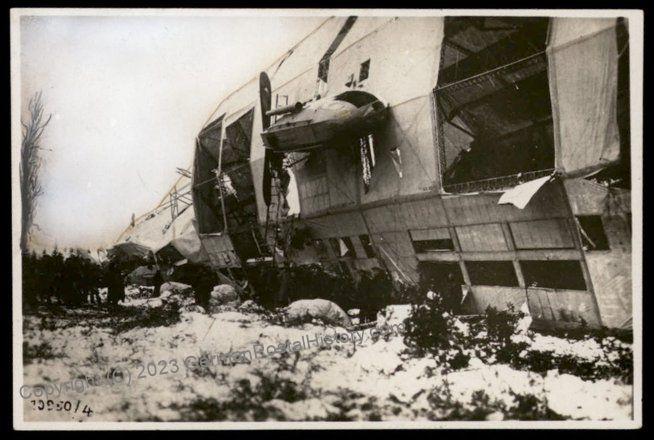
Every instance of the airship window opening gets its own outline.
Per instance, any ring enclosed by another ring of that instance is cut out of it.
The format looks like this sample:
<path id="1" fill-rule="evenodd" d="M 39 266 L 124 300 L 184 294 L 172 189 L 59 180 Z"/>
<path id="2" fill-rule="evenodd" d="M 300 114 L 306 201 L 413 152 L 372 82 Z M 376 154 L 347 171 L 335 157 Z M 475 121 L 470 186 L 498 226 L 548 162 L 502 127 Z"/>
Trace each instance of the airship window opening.
<path id="1" fill-rule="evenodd" d="M 350 237 L 335 237 L 333 238 L 329 238 L 328 241 L 336 258 L 350 258 L 348 257 L 356 258 L 356 254 L 354 246 Z"/>
<path id="2" fill-rule="evenodd" d="M 355 258 L 357 257 L 355 249 L 352 241 L 350 237 L 342 237 L 341 239 L 343 244 L 345 245 L 345 248 L 341 248 L 341 257 Z"/>
<path id="3" fill-rule="evenodd" d="M 582 240 L 582 244 L 585 250 L 609 250 L 609 244 L 607 236 L 606 236 L 602 221 L 601 216 L 597 215 L 591 215 L 589 216 L 577 216 L 576 218 Z"/>
<path id="4" fill-rule="evenodd" d="M 420 275 L 421 282 L 421 286 L 427 289 L 432 289 L 438 293 L 445 294 L 455 286 L 459 286 L 465 284 L 461 267 L 458 262 L 436 261 L 422 261 L 418 263 L 418 271 Z"/>
<path id="5" fill-rule="evenodd" d="M 375 258 L 376 256 L 373 245 L 372 244 L 369 235 L 365 234 L 363 234 L 358 236 L 363 249 L 368 259 L 369 258 Z"/>
<path id="6" fill-rule="evenodd" d="M 276 94 L 275 97 L 275 107 L 276 109 L 282 107 L 287 106 L 289 101 L 289 97 L 288 95 L 284 95 Z M 274 122 L 272 123 L 277 122 L 277 120 L 284 115 L 274 115 Z"/>
<path id="7" fill-rule="evenodd" d="M 466 261 L 465 264 L 470 279 L 471 285 L 484 286 L 495 286 L 518 287 L 519 285 L 512 261 Z"/>
<path id="8" fill-rule="evenodd" d="M 429 239 L 427 240 L 413 240 L 412 242 L 414 249 L 416 253 L 421 253 L 437 251 L 453 251 L 454 247 L 453 243 L 451 239 Z"/>
<path id="9" fill-rule="evenodd" d="M 323 82 L 327 83 L 329 68 L 330 58 L 324 58 L 319 62 L 318 75 L 318 79 Z"/>
<path id="10" fill-rule="evenodd" d="M 445 22 L 445 35 L 442 47 L 441 62 L 435 94 L 439 124 L 439 152 L 443 170 L 444 189 L 448 192 L 461 192 L 496 189 L 517 184 L 519 179 L 529 179 L 550 173 L 554 166 L 554 145 L 551 107 L 548 78 L 548 66 L 545 51 L 549 19 L 536 17 L 446 17 Z"/>
<path id="11" fill-rule="evenodd" d="M 366 80 L 369 77 L 370 59 L 369 59 L 361 63 L 360 67 L 359 76 L 359 82 Z"/>
<path id="12" fill-rule="evenodd" d="M 230 238 L 238 256 L 243 260 L 260 257 L 262 253 L 261 243 L 264 243 L 258 228 L 249 228 L 248 225 L 254 225 L 257 221 L 257 209 L 254 183 L 249 159 L 252 140 L 254 110 L 250 109 L 236 120 L 226 127 L 222 151 L 222 171 L 224 178 L 220 180 L 227 220 L 227 227 L 230 231 Z"/>
<path id="13" fill-rule="evenodd" d="M 542 261 L 520 261 L 520 265 L 528 288 L 544 288 L 574 290 L 586 290 L 587 288 L 579 260 L 544 260 Z"/>
<path id="14" fill-rule="evenodd" d="M 193 196 L 199 229 L 199 233 L 221 233 L 225 228 L 219 192 L 214 188 L 216 181 L 215 169 L 217 169 L 220 146 L 222 139 L 222 127 L 223 115 L 215 121 L 208 125 L 200 134 L 196 143 L 196 150 L 193 177 Z"/>
<path id="15" fill-rule="evenodd" d="M 445 251 L 451 251 L 455 250 L 448 228 L 435 228 L 437 229 L 421 230 L 413 230 L 409 232 L 413 247 L 416 253 L 421 253 Z"/>
<path id="16" fill-rule="evenodd" d="M 327 238 L 328 242 L 335 257 L 340 257 L 341 255 L 340 245 L 338 239 L 336 238 Z"/>

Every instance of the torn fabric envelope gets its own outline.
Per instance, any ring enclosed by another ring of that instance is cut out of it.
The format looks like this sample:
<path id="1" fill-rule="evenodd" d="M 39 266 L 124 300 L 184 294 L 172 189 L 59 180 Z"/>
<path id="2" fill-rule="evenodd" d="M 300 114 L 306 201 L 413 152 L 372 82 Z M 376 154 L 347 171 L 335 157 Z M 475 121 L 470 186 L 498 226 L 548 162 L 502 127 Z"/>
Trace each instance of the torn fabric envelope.
<path id="1" fill-rule="evenodd" d="M 516 186 L 503 193 L 498 202 L 498 204 L 512 204 L 518 208 L 523 209 L 542 186 L 550 180 L 553 177 L 550 175 L 527 182 Z"/>

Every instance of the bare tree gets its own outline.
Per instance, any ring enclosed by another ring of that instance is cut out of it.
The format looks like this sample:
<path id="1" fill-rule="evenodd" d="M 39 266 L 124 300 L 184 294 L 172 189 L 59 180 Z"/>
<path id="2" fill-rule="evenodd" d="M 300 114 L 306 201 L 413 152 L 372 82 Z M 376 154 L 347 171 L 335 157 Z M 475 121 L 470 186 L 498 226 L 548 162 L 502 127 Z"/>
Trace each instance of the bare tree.
<path id="1" fill-rule="evenodd" d="M 41 148 L 39 142 L 45 128 L 51 120 L 52 114 L 45 119 L 41 92 L 37 92 L 30 99 L 28 104 L 29 120 L 25 123 L 22 119 L 23 135 L 21 149 L 20 174 L 20 180 L 22 204 L 22 213 L 21 250 L 27 253 L 29 238 L 33 224 L 38 197 L 42 194 L 42 188 L 40 182 L 40 170 L 43 162 L 40 152 Z"/>

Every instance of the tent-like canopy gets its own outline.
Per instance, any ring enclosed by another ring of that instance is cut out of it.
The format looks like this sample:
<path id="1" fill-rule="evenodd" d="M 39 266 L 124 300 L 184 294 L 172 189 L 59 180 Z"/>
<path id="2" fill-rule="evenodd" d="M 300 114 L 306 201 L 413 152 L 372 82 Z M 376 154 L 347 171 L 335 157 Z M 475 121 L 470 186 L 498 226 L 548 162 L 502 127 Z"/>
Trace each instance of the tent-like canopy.
<path id="1" fill-rule="evenodd" d="M 141 252 L 146 248 L 145 255 L 150 251 L 156 254 L 161 254 L 165 255 L 174 261 L 186 259 L 192 262 L 199 263 L 209 260 L 202 247 L 197 232 L 193 207 L 189 206 L 173 220 L 169 209 L 153 214 L 152 217 L 142 222 L 126 237 L 126 241 L 118 245 L 129 248 L 131 246 L 138 249 L 137 253 Z"/>
<path id="2" fill-rule="evenodd" d="M 117 244 L 108 250 L 108 254 L 109 258 L 113 258 L 125 256 L 128 257 L 132 256 L 136 256 L 145 258 L 150 253 L 150 249 L 148 247 L 132 242 L 123 242 L 118 244 Z"/>

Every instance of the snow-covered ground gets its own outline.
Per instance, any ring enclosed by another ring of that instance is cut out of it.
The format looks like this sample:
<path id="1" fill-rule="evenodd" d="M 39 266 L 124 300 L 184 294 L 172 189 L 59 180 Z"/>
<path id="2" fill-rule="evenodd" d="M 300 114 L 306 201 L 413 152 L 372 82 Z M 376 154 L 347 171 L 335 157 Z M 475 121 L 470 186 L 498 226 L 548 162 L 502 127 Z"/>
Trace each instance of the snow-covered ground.
<path id="1" fill-rule="evenodd" d="M 31 397 L 24 400 L 24 420 L 101 421 L 264 420 L 435 420 L 452 416 L 454 407 L 461 414 L 476 414 L 487 420 L 501 420 L 510 417 L 521 404 L 534 399 L 562 418 L 601 420 L 631 419 L 632 387 L 616 378 L 589 381 L 553 370 L 543 374 L 515 369 L 501 364 L 489 365 L 474 357 L 467 368 L 443 373 L 433 357 L 416 358 L 408 355 L 401 335 L 392 333 L 382 338 L 374 337 L 369 329 L 362 332 L 362 340 L 338 342 L 326 347 L 306 346 L 306 339 L 349 332 L 345 329 L 313 322 L 290 328 L 273 324 L 262 315 L 229 310 L 209 315 L 186 306 L 175 324 L 157 327 L 134 327 L 118 333 L 114 327 L 119 319 L 107 313 L 69 310 L 67 318 L 51 318 L 33 314 L 24 317 L 24 346 L 31 354 L 24 366 L 24 382 L 33 392 L 36 385 L 61 384 L 79 377 L 78 389 L 62 387 L 59 395 L 50 396 L 53 405 L 68 400 L 75 406 L 78 401 L 92 409 L 92 415 L 45 408 L 41 411 Z M 588 359 L 599 359 L 606 355 L 594 340 L 574 341 L 536 334 L 521 337 L 535 350 L 569 353 Z M 201 355 L 213 356 L 237 351 L 252 353 L 246 363 L 211 362 L 205 367 L 198 365 Z M 291 341 L 280 353 L 257 357 L 255 347 L 277 345 Z M 81 380 L 106 375 L 107 370 L 117 384 L 99 383 L 99 379 Z M 147 307 L 147 299 L 133 298 L 131 306 Z M 496 410 L 475 412 L 479 405 Z M 294 341 L 304 341 L 292 349 Z"/>

